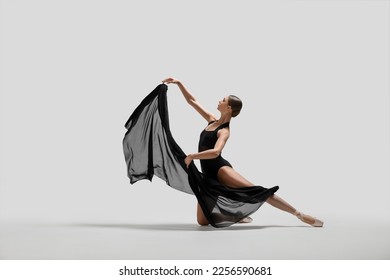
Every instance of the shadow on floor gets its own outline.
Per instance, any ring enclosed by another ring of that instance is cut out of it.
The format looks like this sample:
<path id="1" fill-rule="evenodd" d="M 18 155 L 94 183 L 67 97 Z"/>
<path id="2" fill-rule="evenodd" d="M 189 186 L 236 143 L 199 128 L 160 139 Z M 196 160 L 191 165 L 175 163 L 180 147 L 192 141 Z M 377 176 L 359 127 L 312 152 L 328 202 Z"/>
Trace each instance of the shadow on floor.
<path id="1" fill-rule="evenodd" d="M 82 223 L 78 224 L 72 224 L 69 226 L 78 227 L 85 227 L 108 228 L 128 229 L 139 230 L 146 230 L 169 231 L 230 231 L 253 230 L 260 230 L 270 228 L 291 228 L 308 227 L 303 225 L 301 226 L 294 226 L 272 225 L 259 226 L 257 225 L 234 225 L 229 227 L 223 228 L 215 228 L 211 226 L 201 226 L 194 224 L 95 224 Z"/>

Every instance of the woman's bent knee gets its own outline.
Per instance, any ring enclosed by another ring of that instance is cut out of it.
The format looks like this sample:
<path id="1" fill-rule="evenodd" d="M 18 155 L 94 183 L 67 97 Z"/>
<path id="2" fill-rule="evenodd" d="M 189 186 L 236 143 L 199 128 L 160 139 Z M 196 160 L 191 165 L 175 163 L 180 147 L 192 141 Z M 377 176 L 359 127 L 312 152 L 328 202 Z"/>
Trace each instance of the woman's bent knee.
<path id="1" fill-rule="evenodd" d="M 197 204 L 197 220 L 198 224 L 202 226 L 206 226 L 209 225 L 209 221 L 208 221 L 203 213 L 203 212 L 199 204 Z"/>
<path id="2" fill-rule="evenodd" d="M 202 226 L 206 226 L 209 225 L 209 222 L 203 214 L 204 213 L 199 213 L 198 211 L 197 220 L 198 224 Z"/>
<path id="3" fill-rule="evenodd" d="M 209 224 L 210 223 L 206 220 L 198 219 L 197 221 L 199 225 L 204 226 L 208 226 Z"/>

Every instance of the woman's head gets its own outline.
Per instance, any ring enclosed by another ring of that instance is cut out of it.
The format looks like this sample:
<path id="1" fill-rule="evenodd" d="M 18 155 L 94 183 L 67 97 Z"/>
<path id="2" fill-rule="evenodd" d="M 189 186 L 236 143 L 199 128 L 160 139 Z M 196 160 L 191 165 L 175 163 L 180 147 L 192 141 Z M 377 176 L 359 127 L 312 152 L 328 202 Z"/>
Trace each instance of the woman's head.
<path id="1" fill-rule="evenodd" d="M 230 111 L 232 117 L 236 117 L 239 114 L 242 107 L 242 102 L 237 96 L 233 95 L 231 95 L 224 97 L 223 100 L 219 101 L 218 108 L 219 112 L 220 110 L 222 114 L 223 113 L 226 111 Z"/>
<path id="2" fill-rule="evenodd" d="M 242 107 L 242 102 L 237 96 L 233 95 L 229 95 L 228 98 L 228 103 L 231 108 L 232 112 L 232 114 L 231 112 L 232 117 L 236 117 L 240 112 Z"/>

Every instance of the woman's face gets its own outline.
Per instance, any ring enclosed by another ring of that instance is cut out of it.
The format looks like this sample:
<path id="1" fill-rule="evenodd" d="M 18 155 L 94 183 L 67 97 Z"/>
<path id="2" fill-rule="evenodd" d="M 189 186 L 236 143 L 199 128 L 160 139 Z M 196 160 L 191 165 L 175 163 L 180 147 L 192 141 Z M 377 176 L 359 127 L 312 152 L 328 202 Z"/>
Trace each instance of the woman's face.
<path id="1" fill-rule="evenodd" d="M 230 107 L 228 103 L 228 99 L 229 97 L 228 96 L 224 97 L 221 101 L 219 101 L 217 108 L 221 113 L 226 111 L 226 110 L 230 109 Z"/>

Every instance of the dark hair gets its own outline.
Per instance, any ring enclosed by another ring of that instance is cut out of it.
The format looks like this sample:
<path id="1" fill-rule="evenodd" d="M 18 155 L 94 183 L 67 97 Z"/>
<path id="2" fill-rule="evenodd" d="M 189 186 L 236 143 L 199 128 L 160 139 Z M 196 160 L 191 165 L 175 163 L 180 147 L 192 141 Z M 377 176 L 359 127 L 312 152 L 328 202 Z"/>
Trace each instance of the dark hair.
<path id="1" fill-rule="evenodd" d="M 228 105 L 231 107 L 232 111 L 232 117 L 236 117 L 240 112 L 242 107 L 242 102 L 237 96 L 233 95 L 229 95 L 228 98 Z"/>

